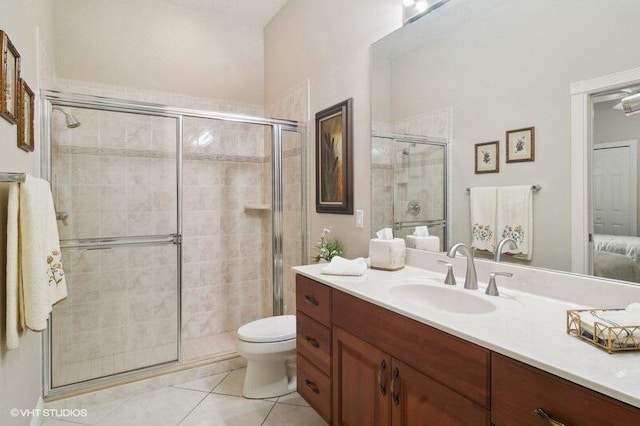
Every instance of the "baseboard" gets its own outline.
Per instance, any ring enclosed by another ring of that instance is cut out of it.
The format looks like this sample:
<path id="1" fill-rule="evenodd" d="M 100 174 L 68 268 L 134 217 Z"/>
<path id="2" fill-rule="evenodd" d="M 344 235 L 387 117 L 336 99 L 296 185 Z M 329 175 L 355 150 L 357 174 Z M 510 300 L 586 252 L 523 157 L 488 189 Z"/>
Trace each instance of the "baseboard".
<path id="1" fill-rule="evenodd" d="M 44 401 L 42 397 L 39 397 L 34 411 L 35 415 L 33 415 L 31 419 L 30 426 L 41 426 L 43 421 L 42 411 L 44 408 Z"/>

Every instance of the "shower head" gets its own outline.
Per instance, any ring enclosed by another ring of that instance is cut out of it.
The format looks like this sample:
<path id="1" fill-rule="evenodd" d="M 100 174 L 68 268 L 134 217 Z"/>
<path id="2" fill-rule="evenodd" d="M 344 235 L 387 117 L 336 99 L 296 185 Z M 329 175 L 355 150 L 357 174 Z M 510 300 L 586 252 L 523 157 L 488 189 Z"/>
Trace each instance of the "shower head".
<path id="1" fill-rule="evenodd" d="M 81 124 L 74 115 L 65 111 L 59 107 L 52 107 L 52 110 L 56 110 L 62 112 L 65 116 L 66 127 L 70 129 L 76 128 L 80 126 Z"/>

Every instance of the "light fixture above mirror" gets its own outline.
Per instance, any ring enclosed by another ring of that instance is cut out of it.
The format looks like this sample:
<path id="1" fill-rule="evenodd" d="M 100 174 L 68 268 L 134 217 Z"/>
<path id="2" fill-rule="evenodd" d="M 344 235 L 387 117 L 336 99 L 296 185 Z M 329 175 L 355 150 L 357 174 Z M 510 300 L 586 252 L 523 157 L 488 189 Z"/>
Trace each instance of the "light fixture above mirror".
<path id="1" fill-rule="evenodd" d="M 403 0 L 403 22 L 405 25 L 416 20 L 429 13 L 441 6 L 450 0 Z"/>

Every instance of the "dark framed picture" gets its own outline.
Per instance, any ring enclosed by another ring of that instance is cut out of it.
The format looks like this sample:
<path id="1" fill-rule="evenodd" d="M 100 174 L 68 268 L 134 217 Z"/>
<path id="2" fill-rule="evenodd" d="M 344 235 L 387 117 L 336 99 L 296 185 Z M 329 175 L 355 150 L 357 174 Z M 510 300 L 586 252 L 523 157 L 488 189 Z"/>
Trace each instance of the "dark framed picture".
<path id="1" fill-rule="evenodd" d="M 535 155 L 535 127 L 527 127 L 529 128 L 524 128 L 506 131 L 506 163 L 534 161 Z"/>
<path id="2" fill-rule="evenodd" d="M 35 147 L 34 121 L 35 101 L 34 93 L 22 78 L 20 81 L 20 87 L 18 101 L 18 147 L 28 152 L 34 151 Z"/>
<path id="3" fill-rule="evenodd" d="M 318 112 L 315 117 L 316 133 L 316 212 L 321 213 L 353 214 L 353 203 L 352 114 L 352 108 L 353 100 L 350 98 L 338 104 Z"/>
<path id="4" fill-rule="evenodd" d="M 475 174 L 488 173 L 495 173 L 499 172 L 499 140 L 490 142 L 475 144 Z"/>
<path id="5" fill-rule="evenodd" d="M 18 118 L 18 105 L 20 70 L 20 55 L 11 42 L 6 33 L 0 30 L 0 115 L 12 123 L 16 123 Z"/>

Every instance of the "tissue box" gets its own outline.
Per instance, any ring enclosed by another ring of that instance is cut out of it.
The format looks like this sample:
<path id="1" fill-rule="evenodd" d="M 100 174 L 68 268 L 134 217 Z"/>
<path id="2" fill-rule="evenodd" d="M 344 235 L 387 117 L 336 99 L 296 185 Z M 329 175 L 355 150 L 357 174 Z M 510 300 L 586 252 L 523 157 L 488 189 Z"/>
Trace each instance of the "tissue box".
<path id="1" fill-rule="evenodd" d="M 407 246 L 410 248 L 414 248 L 427 251 L 438 252 L 440 251 L 440 242 L 439 237 L 435 236 L 423 236 L 407 235 Z"/>
<path id="2" fill-rule="evenodd" d="M 400 238 L 395 238 L 392 240 L 384 240 L 375 238 L 370 240 L 369 248 L 370 264 L 371 268 L 375 269 L 390 270 L 390 271 L 402 269 L 405 263 L 405 240 Z"/>

